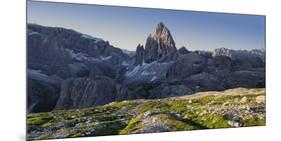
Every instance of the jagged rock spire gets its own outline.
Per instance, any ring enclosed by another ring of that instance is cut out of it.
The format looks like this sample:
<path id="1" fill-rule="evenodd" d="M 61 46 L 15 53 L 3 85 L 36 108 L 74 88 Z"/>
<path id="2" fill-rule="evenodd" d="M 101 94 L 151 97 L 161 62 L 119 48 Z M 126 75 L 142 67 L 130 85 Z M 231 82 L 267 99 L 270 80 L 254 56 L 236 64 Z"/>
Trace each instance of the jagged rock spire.
<path id="1" fill-rule="evenodd" d="M 175 43 L 169 30 L 161 21 L 158 25 L 157 23 L 156 32 L 157 33 L 155 33 L 153 38 L 162 46 L 160 47 L 166 48 L 170 47 L 175 48 Z"/>
<path id="2" fill-rule="evenodd" d="M 141 65 L 143 63 L 144 59 L 144 49 L 143 45 L 138 44 L 136 51 L 135 59 L 135 63 L 133 64 L 137 65 Z"/>
<path id="3" fill-rule="evenodd" d="M 150 63 L 154 61 L 165 62 L 173 60 L 176 58 L 176 53 L 177 51 L 175 43 L 169 30 L 161 21 L 158 25 L 157 23 L 156 31 L 153 36 L 150 34 L 147 38 L 145 46 L 144 56 L 144 60 L 146 63 Z"/>

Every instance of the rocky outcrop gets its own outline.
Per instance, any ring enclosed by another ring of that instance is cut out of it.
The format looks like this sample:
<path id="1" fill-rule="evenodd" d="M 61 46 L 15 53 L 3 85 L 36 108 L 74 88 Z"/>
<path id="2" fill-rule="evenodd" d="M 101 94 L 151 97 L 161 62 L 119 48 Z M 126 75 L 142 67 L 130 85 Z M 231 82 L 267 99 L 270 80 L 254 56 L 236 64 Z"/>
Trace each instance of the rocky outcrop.
<path id="1" fill-rule="evenodd" d="M 193 51 L 196 53 L 204 57 L 204 58 L 208 58 L 208 59 L 212 58 L 212 52 L 203 50 L 195 50 L 197 51 Z"/>
<path id="2" fill-rule="evenodd" d="M 115 82 L 115 81 L 107 77 L 99 76 L 98 76 L 94 78 L 75 78 L 69 79 L 64 81 L 61 88 L 60 96 L 55 108 L 56 110 L 61 109 L 65 109 L 82 108 L 89 107 L 106 104 L 110 102 L 128 99 L 128 90 Z"/>
<path id="3" fill-rule="evenodd" d="M 264 67 L 265 65 L 265 50 L 263 49 L 244 50 L 235 50 L 223 48 L 217 48 L 219 49 L 215 49 L 212 54 L 213 57 L 220 56 L 226 56 L 232 59 L 232 60 L 236 60 L 240 61 L 247 62 L 251 65 L 251 67 L 257 68 L 260 67 Z"/>
<path id="4" fill-rule="evenodd" d="M 245 70 L 243 71 L 236 71 L 232 72 L 226 77 L 224 82 L 223 83 L 223 84 L 226 89 L 229 88 L 243 87 L 248 88 L 264 88 L 265 86 L 265 72 L 263 71 L 251 70 L 249 71 Z"/>
<path id="5" fill-rule="evenodd" d="M 143 46 L 139 44 L 137 47 L 135 57 L 135 61 L 134 65 L 142 65 L 144 61 L 144 53 L 145 51 Z"/>
<path id="6" fill-rule="evenodd" d="M 218 56 L 214 57 L 211 61 L 210 67 L 213 67 L 217 70 L 230 70 L 232 66 L 232 62 L 231 58 L 230 58 L 227 56 Z"/>
<path id="7" fill-rule="evenodd" d="M 186 78 L 183 80 L 182 81 L 185 86 L 189 88 L 192 93 L 196 92 L 205 91 L 220 90 L 224 90 L 224 87 L 223 87 L 221 82 L 223 79 L 217 75 L 211 74 L 212 73 L 203 72 L 201 73 L 199 73 Z"/>
<path id="8" fill-rule="evenodd" d="M 111 46 L 108 41 L 107 41 L 74 31 L 74 30 L 62 28 L 54 27 L 48 27 L 32 24 L 28 24 L 28 40 L 27 44 L 28 60 L 28 68 L 33 69 L 39 69 L 50 75 L 57 75 L 64 79 L 71 77 L 84 76 L 85 72 L 92 69 L 88 67 L 91 63 L 102 62 L 106 62 L 112 66 L 119 66 L 130 57 L 121 50 L 121 49 Z"/>
<path id="9" fill-rule="evenodd" d="M 183 46 L 178 50 L 178 53 L 181 55 L 185 55 L 191 52 L 189 51 Z"/>
<path id="10" fill-rule="evenodd" d="M 185 56 L 186 57 L 181 58 L 174 63 L 170 68 L 167 73 L 166 77 L 169 79 L 183 79 L 190 76 L 201 72 L 206 66 L 206 59 L 196 53 L 190 53 Z"/>
<path id="11" fill-rule="evenodd" d="M 146 41 L 145 47 L 145 51 L 144 60 L 146 63 L 150 63 L 154 61 L 165 62 L 173 60 L 175 60 L 177 56 L 176 55 L 177 50 L 175 44 L 175 43 L 169 30 L 163 23 L 159 23 L 157 26 L 156 31 L 154 35 L 149 35 Z"/>
<path id="12" fill-rule="evenodd" d="M 27 105 L 27 111 L 30 113 L 43 112 L 47 112 L 53 110 L 59 97 L 59 93 L 60 91 L 59 86 L 53 84 L 38 80 L 34 79 L 28 78 L 28 86 Z"/>

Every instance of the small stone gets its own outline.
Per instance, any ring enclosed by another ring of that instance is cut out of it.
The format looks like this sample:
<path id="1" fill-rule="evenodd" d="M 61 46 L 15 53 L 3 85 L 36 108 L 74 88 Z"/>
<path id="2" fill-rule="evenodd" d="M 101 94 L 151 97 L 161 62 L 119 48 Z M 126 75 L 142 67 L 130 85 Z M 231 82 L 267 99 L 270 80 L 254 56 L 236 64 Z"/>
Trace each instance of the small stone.
<path id="1" fill-rule="evenodd" d="M 233 125 L 235 127 L 240 127 L 240 123 L 238 122 L 234 122 Z"/>
<path id="2" fill-rule="evenodd" d="M 188 109 L 193 108 L 192 105 L 187 104 L 186 107 Z"/>
<path id="3" fill-rule="evenodd" d="M 230 105 L 229 104 L 229 102 L 226 102 L 222 104 L 222 107 Z"/>
<path id="4" fill-rule="evenodd" d="M 265 96 L 261 95 L 263 96 L 257 96 L 256 98 L 256 102 L 260 104 L 261 103 L 265 103 Z"/>
<path id="5" fill-rule="evenodd" d="M 243 97 L 240 101 L 240 103 L 246 103 L 247 101 L 247 97 Z"/>
<path id="6" fill-rule="evenodd" d="M 239 98 L 235 98 L 234 101 L 235 103 L 239 102 Z"/>
<path id="7" fill-rule="evenodd" d="M 240 127 L 240 123 L 236 121 L 228 121 L 228 124 L 232 126 L 233 127 Z"/>
<path id="8" fill-rule="evenodd" d="M 148 111 L 144 113 L 144 116 L 145 118 L 151 115 L 151 113 L 152 112 Z"/>

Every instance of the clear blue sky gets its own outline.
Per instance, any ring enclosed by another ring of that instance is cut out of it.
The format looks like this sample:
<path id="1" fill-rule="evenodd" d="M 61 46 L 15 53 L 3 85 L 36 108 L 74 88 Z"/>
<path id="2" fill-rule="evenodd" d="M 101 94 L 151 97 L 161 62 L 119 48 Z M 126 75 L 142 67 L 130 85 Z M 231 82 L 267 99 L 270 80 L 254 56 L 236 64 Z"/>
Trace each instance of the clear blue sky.
<path id="1" fill-rule="evenodd" d="M 63 27 L 73 29 L 80 32 L 104 39 L 110 42 L 113 46 L 129 50 L 135 50 L 138 43 L 144 44 L 148 35 L 155 32 L 156 25 L 160 22 L 162 22 L 169 28 L 178 48 L 185 45 L 190 50 L 211 50 L 222 47 L 234 49 L 243 49 L 264 48 L 265 36 L 265 16 L 214 13 L 200 12 L 154 9 L 103 6 L 91 5 L 87 5 L 60 3 L 42 2 L 34 2 L 28 1 L 27 17 L 28 23 L 33 23 L 48 26 Z"/>

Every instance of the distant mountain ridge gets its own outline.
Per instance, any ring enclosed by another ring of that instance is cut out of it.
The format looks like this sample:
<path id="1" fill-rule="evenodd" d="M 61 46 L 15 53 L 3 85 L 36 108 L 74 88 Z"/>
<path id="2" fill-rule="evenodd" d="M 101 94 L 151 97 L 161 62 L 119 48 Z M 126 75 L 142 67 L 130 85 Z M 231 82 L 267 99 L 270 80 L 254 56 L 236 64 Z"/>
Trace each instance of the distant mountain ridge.
<path id="1" fill-rule="evenodd" d="M 112 46 L 108 41 L 88 35 L 69 29 L 53 27 L 48 27 L 32 24 L 28 24 L 27 36 L 28 70 L 28 112 L 41 112 L 53 110 L 55 108 L 62 109 L 90 107 L 109 103 L 113 101 L 120 101 L 130 99 L 153 99 L 192 94 L 196 92 L 215 90 L 222 90 L 239 87 L 253 88 L 260 87 L 265 87 L 265 49 L 245 50 L 234 50 L 223 48 L 219 48 L 212 51 L 189 51 L 185 46 L 178 49 L 169 29 L 161 21 L 156 27 L 155 33 L 148 36 L 144 46 L 140 44 L 136 46 L 136 51 L 129 51 Z M 45 99 L 46 94 L 51 99 Z M 86 97 L 92 97 L 90 100 Z"/>
<path id="2" fill-rule="evenodd" d="M 244 50 L 237 50 L 222 48 L 217 48 L 219 49 L 215 49 L 212 53 L 213 58 L 214 57 L 219 56 L 227 56 L 231 58 L 232 59 L 240 59 L 253 58 L 255 57 L 261 59 L 263 61 L 265 61 L 265 50 L 264 48 L 260 49 Z"/>

